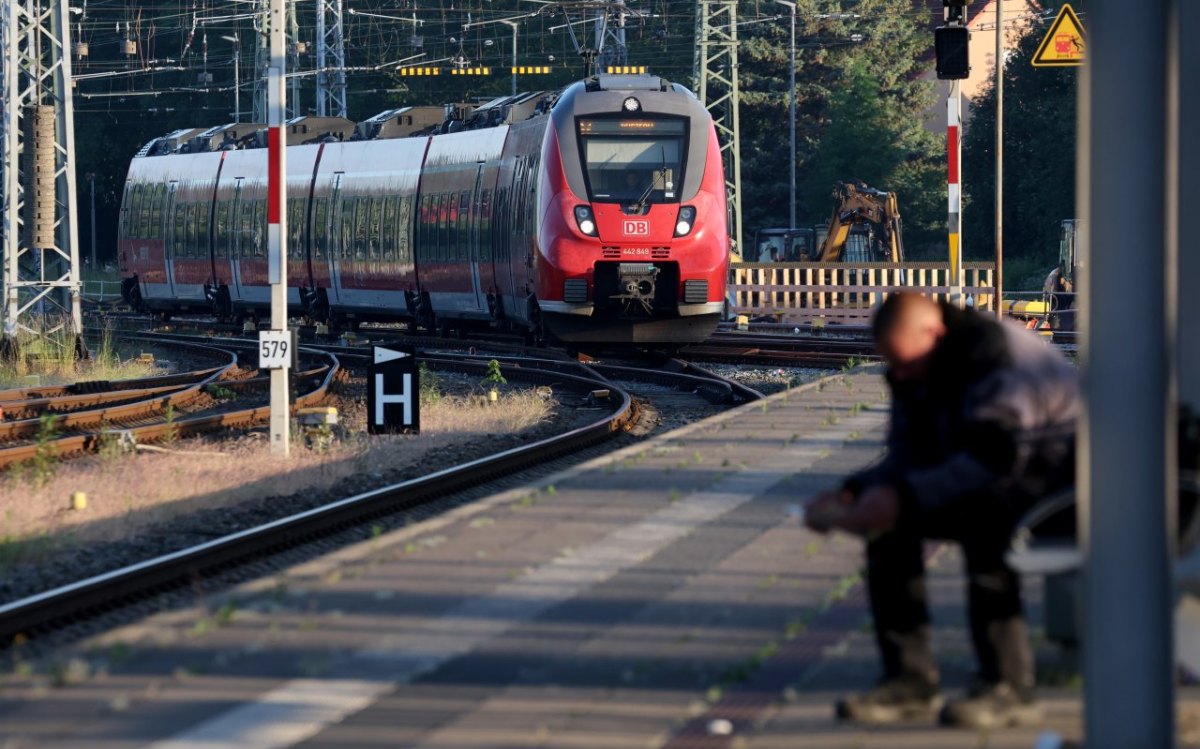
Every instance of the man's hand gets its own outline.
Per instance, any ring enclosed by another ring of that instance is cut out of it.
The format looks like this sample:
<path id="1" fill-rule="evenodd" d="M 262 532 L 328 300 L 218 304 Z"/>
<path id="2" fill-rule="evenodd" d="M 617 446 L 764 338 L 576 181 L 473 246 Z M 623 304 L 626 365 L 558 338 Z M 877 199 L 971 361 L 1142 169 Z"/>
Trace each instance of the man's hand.
<path id="1" fill-rule="evenodd" d="M 805 506 L 805 524 L 811 529 L 823 534 L 840 525 L 839 521 L 849 513 L 854 500 L 853 494 L 845 490 L 823 492 Z"/>
<path id="2" fill-rule="evenodd" d="M 868 538 L 872 538 L 887 532 L 895 526 L 900 514 L 900 497 L 896 489 L 889 485 L 876 485 L 868 488 L 862 492 L 851 508 L 834 522 L 834 527 Z"/>

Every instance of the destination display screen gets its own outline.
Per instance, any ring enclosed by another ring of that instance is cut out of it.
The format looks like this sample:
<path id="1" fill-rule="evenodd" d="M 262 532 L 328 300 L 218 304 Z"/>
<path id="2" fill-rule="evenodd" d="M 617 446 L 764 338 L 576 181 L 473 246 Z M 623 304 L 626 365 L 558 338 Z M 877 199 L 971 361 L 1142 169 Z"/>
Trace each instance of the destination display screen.
<path id="1" fill-rule="evenodd" d="M 651 133 L 666 135 L 682 135 L 685 131 L 685 122 L 680 119 L 662 119 L 640 118 L 623 119 L 605 118 L 580 118 L 578 122 L 580 135 L 617 135 Z"/>

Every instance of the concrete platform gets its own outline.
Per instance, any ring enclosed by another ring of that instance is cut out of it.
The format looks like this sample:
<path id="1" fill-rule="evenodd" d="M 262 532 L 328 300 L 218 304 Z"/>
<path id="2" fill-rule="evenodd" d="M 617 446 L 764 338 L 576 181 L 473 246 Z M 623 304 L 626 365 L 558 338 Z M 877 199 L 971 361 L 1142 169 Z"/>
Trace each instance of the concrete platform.
<path id="1" fill-rule="evenodd" d="M 919 725 L 876 731 L 836 724 L 829 706 L 840 692 L 869 685 L 877 673 L 860 576 L 862 545 L 852 537 L 813 535 L 792 518 L 788 508 L 879 456 L 887 416 L 886 391 L 876 372 L 854 371 L 737 410 L 421 524 L 390 533 L 182 610 L 156 616 L 82 644 L 47 668 L 43 663 L 6 677 L 0 697 L 0 748 L 283 749 L 562 747 L 605 749 L 663 747 L 1034 747 L 1042 730 L 1077 738 L 1080 711 L 1077 681 L 1065 675 L 1044 692 L 1051 712 L 1045 729 L 978 734 Z M 964 632 L 960 565 L 954 548 L 932 549 L 938 649 L 949 687 L 963 684 L 972 664 Z M 1043 649 L 1048 674 L 1055 669 L 1053 653 Z"/>

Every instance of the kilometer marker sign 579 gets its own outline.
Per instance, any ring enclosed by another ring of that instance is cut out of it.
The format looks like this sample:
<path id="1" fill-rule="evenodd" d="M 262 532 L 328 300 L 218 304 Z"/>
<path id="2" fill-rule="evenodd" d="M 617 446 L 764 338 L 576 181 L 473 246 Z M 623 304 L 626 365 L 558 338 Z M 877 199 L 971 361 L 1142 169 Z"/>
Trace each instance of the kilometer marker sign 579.
<path id="1" fill-rule="evenodd" d="M 373 360 L 368 369 L 368 434 L 419 433 L 419 395 L 420 391 L 419 372 L 414 348 L 407 346 L 376 346 L 373 350 Z"/>

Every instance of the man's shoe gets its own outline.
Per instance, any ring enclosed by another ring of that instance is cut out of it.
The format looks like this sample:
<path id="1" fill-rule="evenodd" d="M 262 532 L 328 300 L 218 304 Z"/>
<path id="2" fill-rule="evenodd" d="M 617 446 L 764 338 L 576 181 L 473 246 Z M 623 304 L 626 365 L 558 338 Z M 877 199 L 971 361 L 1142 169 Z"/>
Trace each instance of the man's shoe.
<path id="1" fill-rule="evenodd" d="M 847 696 L 836 703 L 835 714 L 841 720 L 861 723 L 876 724 L 918 720 L 932 720 L 943 703 L 936 685 L 920 679 L 897 678 L 883 680 L 875 687 L 867 691 Z"/>
<path id="2" fill-rule="evenodd" d="M 980 729 L 992 729 L 1006 727 L 1036 725 L 1044 720 L 1044 712 L 1042 706 L 1034 697 L 1031 690 L 1017 689 L 1005 682 L 981 683 L 971 686 L 965 698 L 948 701 L 941 713 L 940 722 L 944 725 Z"/>

